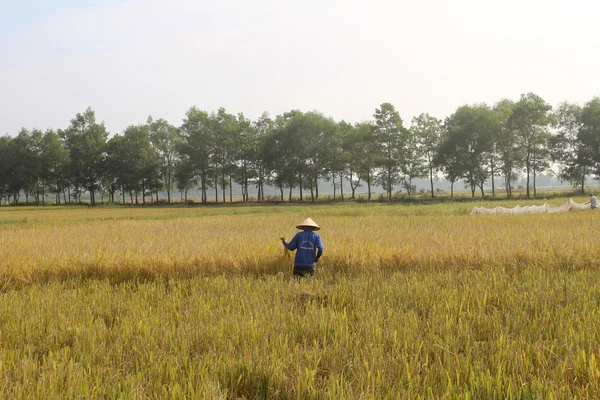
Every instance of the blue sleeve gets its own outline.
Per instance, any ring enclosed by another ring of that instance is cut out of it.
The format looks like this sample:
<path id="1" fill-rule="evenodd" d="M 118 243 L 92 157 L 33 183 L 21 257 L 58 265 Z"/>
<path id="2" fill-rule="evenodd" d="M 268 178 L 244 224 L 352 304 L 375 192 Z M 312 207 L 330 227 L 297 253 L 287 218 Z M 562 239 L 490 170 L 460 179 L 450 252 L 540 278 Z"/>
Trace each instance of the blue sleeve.
<path id="1" fill-rule="evenodd" d="M 284 241 L 284 246 L 289 250 L 296 250 L 297 246 L 298 238 L 297 240 L 298 235 L 297 233 L 289 243 L 288 243 Z"/>
<path id="2" fill-rule="evenodd" d="M 317 238 L 316 245 L 318 251 L 317 252 L 317 257 L 315 258 L 319 259 L 322 256 L 324 248 L 322 240 L 320 236 L 320 235 L 317 234 Z"/>

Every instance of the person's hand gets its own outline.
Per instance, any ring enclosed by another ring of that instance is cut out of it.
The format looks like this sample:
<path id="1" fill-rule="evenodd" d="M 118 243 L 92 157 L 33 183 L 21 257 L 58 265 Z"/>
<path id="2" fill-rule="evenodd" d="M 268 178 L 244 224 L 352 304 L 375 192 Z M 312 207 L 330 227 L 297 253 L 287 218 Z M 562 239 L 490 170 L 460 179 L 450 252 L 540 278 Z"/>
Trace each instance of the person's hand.
<path id="1" fill-rule="evenodd" d="M 284 243 L 285 243 L 285 238 L 284 237 L 280 237 L 281 242 Z"/>

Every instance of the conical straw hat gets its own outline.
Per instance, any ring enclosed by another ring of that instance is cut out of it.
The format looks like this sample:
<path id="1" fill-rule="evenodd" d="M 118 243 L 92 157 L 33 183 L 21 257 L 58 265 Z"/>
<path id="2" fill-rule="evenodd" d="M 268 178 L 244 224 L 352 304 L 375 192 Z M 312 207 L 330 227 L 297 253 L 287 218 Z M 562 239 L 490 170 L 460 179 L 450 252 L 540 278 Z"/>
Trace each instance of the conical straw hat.
<path id="1" fill-rule="evenodd" d="M 318 230 L 321 228 L 310 218 L 308 218 L 306 219 L 296 226 L 297 229 L 302 229 L 305 227 L 311 227 L 315 229 L 313 230 Z"/>

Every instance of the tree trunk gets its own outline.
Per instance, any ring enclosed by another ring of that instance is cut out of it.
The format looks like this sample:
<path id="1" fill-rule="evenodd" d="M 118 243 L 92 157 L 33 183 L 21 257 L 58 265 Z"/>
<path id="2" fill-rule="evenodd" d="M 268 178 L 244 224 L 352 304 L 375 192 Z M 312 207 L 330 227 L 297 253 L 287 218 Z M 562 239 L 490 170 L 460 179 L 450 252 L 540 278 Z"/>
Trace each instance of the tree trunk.
<path id="1" fill-rule="evenodd" d="M 340 172 L 340 192 L 341 200 L 343 203 L 344 199 L 343 184 L 343 174 L 344 173 Z"/>
<path id="2" fill-rule="evenodd" d="M 314 183 L 315 193 L 315 197 L 318 201 L 319 196 L 318 179 L 318 178 L 315 174 Z"/>
<path id="3" fill-rule="evenodd" d="M 429 169 L 430 173 L 430 178 L 431 196 L 433 198 L 435 198 L 434 188 L 433 179 L 433 168 L 430 161 Z"/>
<path id="4" fill-rule="evenodd" d="M 388 200 L 391 201 L 392 199 L 391 192 L 392 194 L 391 181 L 391 170 L 392 169 L 388 168 L 387 173 L 387 184 Z"/>
<path id="5" fill-rule="evenodd" d="M 289 191 L 289 202 L 293 201 L 292 200 L 292 187 L 290 184 Z"/>
<path id="6" fill-rule="evenodd" d="M 535 178 L 537 174 L 536 173 L 535 167 L 533 170 L 533 197 L 536 197 L 537 195 L 537 191 L 535 187 Z"/>
<path id="7" fill-rule="evenodd" d="M 528 155 L 526 162 L 526 172 L 527 176 L 526 183 L 526 191 L 527 199 L 530 199 L 530 164 L 529 157 Z"/>
<path id="8" fill-rule="evenodd" d="M 332 176 L 333 190 L 333 198 L 335 201 L 336 197 L 336 188 L 335 179 L 336 175 L 335 172 L 332 172 Z"/>
<path id="9" fill-rule="evenodd" d="M 201 191 L 202 203 L 205 204 L 207 203 L 207 195 L 206 180 L 206 176 L 203 172 L 201 175 L 201 187 L 202 187 Z"/>
<path id="10" fill-rule="evenodd" d="M 491 174 L 492 192 L 492 198 L 495 198 L 495 189 L 494 172 L 494 166 L 493 159 L 492 159 L 490 164 L 491 166 Z"/>
<path id="11" fill-rule="evenodd" d="M 369 170 L 367 173 L 367 178 L 368 194 L 368 199 L 370 202 L 371 198 L 371 174 Z"/>
<path id="12" fill-rule="evenodd" d="M 248 202 L 249 200 L 249 190 L 248 192 L 249 186 L 249 181 L 248 176 L 247 167 L 245 167 L 244 172 L 244 181 L 245 193 L 246 199 L 245 197 L 245 202 Z"/>
<path id="13" fill-rule="evenodd" d="M 222 180 L 221 184 L 222 188 L 222 195 L 223 203 L 227 202 L 226 201 L 226 193 L 225 178 L 225 174 L 223 171 L 222 176 Z"/>
<path id="14" fill-rule="evenodd" d="M 299 177 L 299 189 L 300 201 L 303 201 L 303 183 L 302 174 L 300 174 Z M 311 189 L 312 191 L 312 188 Z"/>
<path id="15" fill-rule="evenodd" d="M 452 180 L 451 183 L 451 198 L 453 198 L 454 190 L 453 191 L 454 184 L 454 180 Z"/>

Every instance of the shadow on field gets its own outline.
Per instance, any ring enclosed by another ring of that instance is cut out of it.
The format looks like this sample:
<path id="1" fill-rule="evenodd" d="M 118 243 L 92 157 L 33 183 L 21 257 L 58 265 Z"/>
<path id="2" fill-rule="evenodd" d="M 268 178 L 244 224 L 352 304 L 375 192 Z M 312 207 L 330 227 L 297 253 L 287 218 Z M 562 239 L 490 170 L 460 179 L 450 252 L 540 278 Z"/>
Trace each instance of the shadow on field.
<path id="1" fill-rule="evenodd" d="M 95 264 L 75 264 L 62 268 L 7 272 L 0 273 L 0 292 L 4 292 L 21 289 L 33 285 L 54 282 L 64 282 L 96 280 L 108 281 L 110 284 L 117 285 L 128 282 L 149 282 L 167 279 L 188 279 L 196 277 L 206 277 L 226 275 L 231 276 L 240 276 L 257 277 L 289 272 L 291 276 L 291 267 L 280 260 L 269 260 L 251 268 L 241 268 L 234 265 L 217 265 L 207 266 L 193 262 L 168 266 L 164 266 L 145 264 L 125 264 L 117 266 L 99 266 Z"/>
<path id="2" fill-rule="evenodd" d="M 279 275 L 292 277 L 292 261 L 276 257 L 246 264 L 224 263 L 202 264 L 197 260 L 169 265 L 135 263 L 109 266 L 83 263 L 49 269 L 4 271 L 0 273 L 0 293 L 20 289 L 33 285 L 38 285 L 54 282 L 82 282 L 92 280 L 102 280 L 114 285 L 130 282 L 141 283 L 172 279 L 189 279 L 197 277 L 213 277 L 220 276 L 260 278 Z M 395 255 L 377 264 L 371 263 L 367 265 L 353 262 L 344 258 L 326 258 L 317 265 L 317 273 L 315 279 L 322 275 L 333 276 L 360 276 L 366 274 L 389 274 L 405 271 L 417 271 L 425 273 L 440 272 L 457 272 L 476 269 L 502 269 L 511 274 L 530 267 L 549 269 L 583 270 L 598 267 L 597 263 L 584 260 L 575 261 L 570 258 L 559 258 L 550 265 L 542 265 L 535 258 L 524 255 L 500 262 L 490 262 L 486 260 L 454 258 L 428 263 Z M 319 301 L 324 299 L 301 299 L 302 301 L 313 300 Z"/>
<path id="3" fill-rule="evenodd" d="M 189 279 L 197 277 L 211 277 L 220 276 L 261 278 L 279 275 L 292 277 L 293 261 L 276 257 L 244 265 L 231 263 L 214 263 L 210 265 L 203 264 L 198 260 L 190 260 L 189 262 L 170 265 L 133 263 L 117 265 L 101 265 L 90 263 L 81 263 L 58 267 L 50 267 L 43 269 L 1 271 L 0 276 L 0 292 L 4 292 L 21 289 L 33 285 L 40 285 L 52 282 L 80 282 L 92 280 L 102 280 L 114 285 L 130 282 L 149 282 L 168 279 Z M 367 271 L 374 272 L 380 268 L 364 268 L 349 264 L 344 260 L 329 259 L 317 265 L 317 278 L 322 271 L 331 274 L 348 274 Z M 394 270 L 403 269 L 399 264 Z"/>

